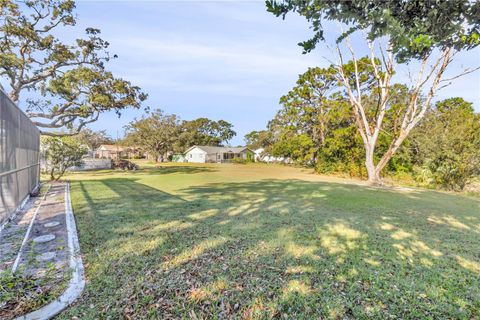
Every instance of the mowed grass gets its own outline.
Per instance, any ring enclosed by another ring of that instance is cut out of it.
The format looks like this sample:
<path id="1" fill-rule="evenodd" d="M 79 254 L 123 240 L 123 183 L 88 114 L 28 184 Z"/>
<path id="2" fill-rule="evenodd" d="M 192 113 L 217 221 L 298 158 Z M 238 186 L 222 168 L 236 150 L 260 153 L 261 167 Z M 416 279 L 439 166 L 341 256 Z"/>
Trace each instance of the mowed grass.
<path id="1" fill-rule="evenodd" d="M 331 319 L 376 318 L 430 319 L 451 318 L 477 319 L 480 315 L 480 199 L 424 190 L 378 189 L 345 180 L 322 177 L 295 168 L 261 165 L 196 165 L 168 164 L 158 168 L 148 167 L 136 172 L 103 171 L 74 174 L 67 177 L 72 180 L 72 198 L 86 271 L 87 285 L 81 300 L 61 315 L 62 320 L 75 316 L 84 319 Z"/>

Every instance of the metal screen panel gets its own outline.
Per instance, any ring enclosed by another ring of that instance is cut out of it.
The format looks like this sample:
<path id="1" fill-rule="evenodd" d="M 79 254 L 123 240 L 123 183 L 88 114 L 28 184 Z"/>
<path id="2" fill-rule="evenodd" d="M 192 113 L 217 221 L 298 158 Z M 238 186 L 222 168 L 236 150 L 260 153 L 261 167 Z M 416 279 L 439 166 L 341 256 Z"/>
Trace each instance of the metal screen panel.
<path id="1" fill-rule="evenodd" d="M 2 90 L 0 90 L 0 226 L 4 223 L 34 188 L 38 185 L 39 179 L 39 159 L 40 137 L 39 131 L 26 115 L 16 106 Z"/>

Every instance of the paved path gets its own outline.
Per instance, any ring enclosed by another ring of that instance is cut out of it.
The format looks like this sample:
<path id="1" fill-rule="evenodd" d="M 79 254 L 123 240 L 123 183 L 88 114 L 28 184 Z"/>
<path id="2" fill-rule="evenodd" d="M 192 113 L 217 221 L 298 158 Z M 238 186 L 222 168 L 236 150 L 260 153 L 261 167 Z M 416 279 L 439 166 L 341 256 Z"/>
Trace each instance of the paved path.
<path id="1" fill-rule="evenodd" d="M 18 272 L 38 279 L 42 278 L 47 279 L 50 290 L 55 286 L 65 285 L 66 281 L 69 281 L 65 293 L 52 303 L 29 315 L 25 315 L 22 319 L 47 319 L 61 311 L 79 295 L 84 286 L 83 267 L 79 253 L 79 248 L 77 234 L 69 197 L 69 184 L 58 182 L 43 186 L 41 195 L 30 200 L 23 211 L 16 215 L 11 222 L 7 224 L 0 234 L 0 272 L 7 270 Z"/>

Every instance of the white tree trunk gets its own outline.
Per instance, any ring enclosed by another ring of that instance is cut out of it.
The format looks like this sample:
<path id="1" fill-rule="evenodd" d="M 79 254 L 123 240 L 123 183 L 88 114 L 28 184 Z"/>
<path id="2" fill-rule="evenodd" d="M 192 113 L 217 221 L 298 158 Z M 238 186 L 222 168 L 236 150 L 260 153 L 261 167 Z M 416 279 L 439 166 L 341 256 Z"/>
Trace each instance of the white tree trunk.
<path id="1" fill-rule="evenodd" d="M 381 184 L 380 173 L 377 169 L 377 166 L 375 165 L 374 158 L 375 142 L 371 142 L 365 145 L 366 154 L 365 163 L 368 177 L 368 182 L 372 184 Z"/>

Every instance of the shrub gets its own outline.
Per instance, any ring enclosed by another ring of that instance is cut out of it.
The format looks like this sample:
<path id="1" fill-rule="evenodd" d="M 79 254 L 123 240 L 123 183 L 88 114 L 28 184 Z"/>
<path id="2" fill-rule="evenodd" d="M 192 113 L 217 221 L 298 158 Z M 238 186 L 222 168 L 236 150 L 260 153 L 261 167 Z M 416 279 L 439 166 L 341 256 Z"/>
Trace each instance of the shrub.
<path id="1" fill-rule="evenodd" d="M 232 161 L 232 163 L 241 164 L 245 164 L 249 163 L 254 161 L 252 160 L 240 158 L 233 158 Z"/>
<path id="2" fill-rule="evenodd" d="M 45 160 L 45 168 L 48 172 L 51 180 L 57 180 L 61 178 L 65 172 L 67 168 L 74 166 L 81 166 L 83 163 L 82 158 L 87 153 L 87 149 L 77 140 L 71 137 L 66 136 L 64 137 L 41 136 L 41 143 L 42 153 Z"/>

